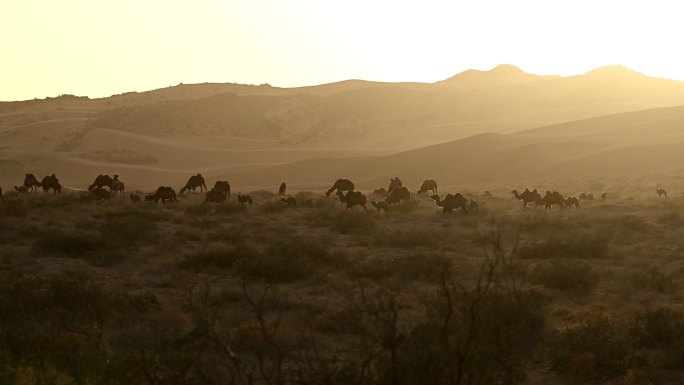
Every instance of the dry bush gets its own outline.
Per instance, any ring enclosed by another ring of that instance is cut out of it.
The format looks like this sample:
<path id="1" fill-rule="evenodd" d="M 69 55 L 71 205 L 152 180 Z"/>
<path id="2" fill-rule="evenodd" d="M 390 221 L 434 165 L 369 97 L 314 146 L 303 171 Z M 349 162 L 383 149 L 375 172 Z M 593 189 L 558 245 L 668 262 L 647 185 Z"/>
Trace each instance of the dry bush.
<path id="1" fill-rule="evenodd" d="M 319 210 L 319 214 L 311 218 L 315 224 L 328 227 L 337 232 L 343 234 L 368 234 L 375 229 L 376 223 L 371 215 L 363 211 L 331 209 Z"/>
<path id="2" fill-rule="evenodd" d="M 423 253 L 410 253 L 402 255 L 384 256 L 374 256 L 369 258 L 350 267 L 346 273 L 350 278 L 355 279 L 364 278 L 378 280 L 391 277 L 404 281 L 418 281 L 420 280 L 434 282 L 438 280 L 443 272 L 449 270 L 452 263 L 450 259 L 442 254 L 430 252 Z"/>
<path id="3" fill-rule="evenodd" d="M 574 261 L 566 261 L 555 259 L 547 263 L 536 264 L 529 272 L 529 279 L 531 283 L 539 284 L 551 289 L 582 295 L 586 294 L 593 290 L 597 285 L 599 281 L 598 275 L 592 272 L 591 265 Z"/>
<path id="4" fill-rule="evenodd" d="M 675 280 L 668 276 L 657 266 L 651 266 L 650 268 L 632 272 L 629 281 L 635 289 L 647 290 L 651 290 L 661 294 L 674 294 L 677 290 L 677 285 Z"/>
<path id="5" fill-rule="evenodd" d="M 589 259 L 600 259 L 606 256 L 611 239 L 610 235 L 598 233 L 591 235 L 585 234 L 567 238 L 555 237 L 536 243 L 528 243 L 521 245 L 518 251 L 518 256 L 523 259 L 551 259 L 555 258 L 564 259 L 574 258 Z"/>
<path id="6" fill-rule="evenodd" d="M 428 229 L 414 228 L 410 230 L 403 229 L 385 228 L 386 229 L 376 231 L 372 236 L 372 241 L 375 245 L 396 248 L 405 248 L 426 247 L 439 248 L 446 243 L 452 243 L 448 239 L 445 241 L 444 233 L 439 233 L 433 230 Z"/>
<path id="7" fill-rule="evenodd" d="M 51 256 L 60 256 L 74 258 L 80 258 L 90 252 L 104 248 L 106 244 L 103 238 L 98 234 L 72 231 L 56 230 L 43 231 L 40 236 L 34 243 L 34 249 L 39 252 Z"/>

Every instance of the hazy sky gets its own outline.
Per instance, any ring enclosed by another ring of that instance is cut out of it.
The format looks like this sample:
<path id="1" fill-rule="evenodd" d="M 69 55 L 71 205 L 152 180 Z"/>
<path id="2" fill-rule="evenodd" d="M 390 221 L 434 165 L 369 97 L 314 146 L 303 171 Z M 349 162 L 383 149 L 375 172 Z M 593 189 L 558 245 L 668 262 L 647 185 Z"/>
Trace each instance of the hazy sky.
<path id="1" fill-rule="evenodd" d="M 565 0 L 437 1 L 213 0 L 176 1 L 168 0 L 0 0 L 0 100 L 21 100 L 67 93 L 97 97 L 129 91 L 143 91 L 177 84 L 208 82 L 267 83 L 278 86 L 310 85 L 353 78 L 386 81 L 438 81 L 470 68 L 489 69 L 504 62 L 517 65 L 528 73 L 574 75 L 608 64 L 621 64 L 650 75 L 684 80 L 682 5 L 677 1 L 645 1 Z"/>

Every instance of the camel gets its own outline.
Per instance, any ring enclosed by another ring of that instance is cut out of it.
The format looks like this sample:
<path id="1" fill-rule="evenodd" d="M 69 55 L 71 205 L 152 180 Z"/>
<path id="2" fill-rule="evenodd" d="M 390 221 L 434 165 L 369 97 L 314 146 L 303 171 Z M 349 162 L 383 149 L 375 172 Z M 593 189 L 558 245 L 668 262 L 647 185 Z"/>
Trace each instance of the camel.
<path id="1" fill-rule="evenodd" d="M 169 186 L 160 186 L 154 194 L 146 196 L 145 201 L 149 201 L 148 200 L 148 197 L 152 197 L 149 200 L 153 201 L 156 203 L 158 203 L 160 199 L 165 206 L 167 200 L 169 203 L 178 202 L 176 192 Z"/>
<path id="2" fill-rule="evenodd" d="M 605 191 L 603 194 L 602 192 L 601 199 L 603 201 L 605 201 L 607 198 L 607 194 Z"/>
<path id="3" fill-rule="evenodd" d="M 403 187 L 403 184 L 401 180 L 397 177 L 393 178 L 391 178 L 390 183 L 388 190 L 389 191 L 391 191 L 396 188 L 400 188 Z"/>
<path id="4" fill-rule="evenodd" d="M 443 207 L 442 216 L 446 213 L 453 213 L 453 210 L 460 208 L 465 212 L 467 212 L 468 200 L 459 193 L 454 194 L 456 195 L 448 194 L 446 195 L 443 200 L 437 194 L 433 194 L 430 198 L 434 200 L 438 207 Z"/>
<path id="5" fill-rule="evenodd" d="M 362 206 L 367 211 L 366 203 L 366 199 L 365 195 L 360 192 L 356 191 L 349 191 L 345 194 L 340 191 L 337 191 L 337 195 L 339 198 L 340 202 L 345 203 L 347 211 L 353 207 L 353 206 L 358 205 Z"/>
<path id="6" fill-rule="evenodd" d="M 431 179 L 426 179 L 428 180 L 424 180 L 420 188 L 420 190 L 418 190 L 417 194 L 427 193 L 429 189 L 431 192 L 432 190 L 432 195 L 437 194 L 437 183 L 435 180 Z"/>
<path id="7" fill-rule="evenodd" d="M 595 200 L 595 199 L 592 192 L 588 193 L 581 193 L 579 197 L 580 202 L 584 201 L 585 200 Z"/>
<path id="8" fill-rule="evenodd" d="M 337 190 L 337 192 L 348 191 L 353 191 L 354 189 L 354 183 L 347 179 L 338 179 L 333 185 L 331 188 L 326 191 L 325 195 L 328 196 L 334 191 Z"/>
<path id="9" fill-rule="evenodd" d="M 667 194 L 666 190 L 658 188 L 657 191 L 656 191 L 659 197 L 659 198 L 663 196 L 664 194 L 665 198 L 667 198 Z"/>
<path id="10" fill-rule="evenodd" d="M 225 192 L 220 189 L 218 189 L 214 188 L 206 193 L 205 198 L 203 204 L 210 203 L 223 203 L 226 201 L 227 195 Z"/>
<path id="11" fill-rule="evenodd" d="M 111 185 L 113 180 L 109 175 L 105 175 L 99 174 L 95 179 L 93 183 L 88 187 L 88 191 L 91 191 L 96 188 L 109 187 L 111 190 Z"/>
<path id="12" fill-rule="evenodd" d="M 522 207 L 527 208 L 528 203 L 534 202 L 537 207 L 542 200 L 541 194 L 538 193 L 536 189 L 530 191 L 527 187 L 524 192 L 520 194 L 514 188 L 511 192 L 517 200 L 522 200 L 524 204 Z"/>
<path id="13" fill-rule="evenodd" d="M 398 187 L 390 191 L 388 197 L 384 200 L 389 204 L 398 204 L 401 200 L 408 201 L 411 199 L 411 195 L 409 191 L 406 187 Z"/>
<path id="14" fill-rule="evenodd" d="M 144 197 L 144 201 L 147 202 L 155 202 L 156 204 L 155 198 L 155 194 L 153 193 L 149 194 L 148 194 Z"/>
<path id="15" fill-rule="evenodd" d="M 28 190 L 27 186 L 21 185 L 23 186 L 16 186 L 15 184 L 14 188 L 16 192 L 20 194 L 24 194 L 28 193 L 29 189 Z"/>
<path id="16" fill-rule="evenodd" d="M 280 185 L 278 193 L 280 195 L 285 195 L 286 193 L 286 183 L 284 182 L 283 181 Z"/>
<path id="17" fill-rule="evenodd" d="M 478 211 L 480 210 L 480 206 L 478 202 L 472 199 L 470 199 L 467 206 L 468 211 Z"/>
<path id="18" fill-rule="evenodd" d="M 576 210 L 581 208 L 580 204 L 580 200 L 576 197 L 567 197 L 569 198 L 565 199 L 565 203 L 566 207 L 570 208 L 574 205 Z"/>
<path id="19" fill-rule="evenodd" d="M 377 201 L 373 200 L 372 202 L 371 200 L 371 205 L 380 213 L 381 210 L 383 210 L 386 212 L 387 212 L 389 207 L 387 202 L 385 201 Z"/>
<path id="20" fill-rule="evenodd" d="M 213 189 L 215 190 L 219 190 L 226 194 L 227 198 L 230 198 L 230 185 L 228 181 L 222 180 L 224 181 L 219 180 L 221 181 L 216 181 L 214 186 Z"/>
<path id="21" fill-rule="evenodd" d="M 293 197 L 288 197 L 286 198 L 284 197 L 280 200 L 286 203 L 288 207 L 296 207 L 297 205 L 297 199 Z"/>
<path id="22" fill-rule="evenodd" d="M 253 201 L 250 195 L 248 194 L 242 195 L 238 193 L 238 201 L 240 204 L 249 203 L 250 205 L 253 204 Z"/>
<path id="23" fill-rule="evenodd" d="M 105 189 L 101 187 L 96 187 L 89 191 L 91 192 L 88 194 L 88 198 L 94 198 L 97 202 L 105 200 L 110 200 L 111 196 L 110 191 Z"/>
<path id="24" fill-rule="evenodd" d="M 23 186 L 27 188 L 30 192 L 38 191 L 38 188 L 41 187 L 41 184 L 33 174 L 25 174 L 25 177 Z"/>
<path id="25" fill-rule="evenodd" d="M 552 209 L 552 205 L 557 204 L 562 210 L 565 203 L 564 199 L 562 195 L 556 191 L 553 192 L 547 191 L 545 195 L 542 199 L 545 209 Z"/>
<path id="26" fill-rule="evenodd" d="M 195 191 L 196 188 L 200 188 L 200 192 L 208 190 L 206 186 L 205 181 L 202 175 L 198 173 L 199 174 L 191 176 L 185 186 L 181 188 L 180 193 L 181 195 L 186 191 L 190 190 Z"/>
<path id="27" fill-rule="evenodd" d="M 137 203 L 141 202 L 141 199 L 139 195 L 131 194 L 129 194 L 131 202 L 132 203 Z"/>
<path id="28" fill-rule="evenodd" d="M 385 188 L 381 188 L 374 190 L 372 193 L 372 195 L 386 196 L 388 192 Z"/>
<path id="29" fill-rule="evenodd" d="M 45 192 L 49 192 L 50 189 L 53 189 L 53 194 L 61 194 L 61 185 L 55 174 L 52 174 L 52 175 L 44 177 L 40 183 L 42 187 Z"/>

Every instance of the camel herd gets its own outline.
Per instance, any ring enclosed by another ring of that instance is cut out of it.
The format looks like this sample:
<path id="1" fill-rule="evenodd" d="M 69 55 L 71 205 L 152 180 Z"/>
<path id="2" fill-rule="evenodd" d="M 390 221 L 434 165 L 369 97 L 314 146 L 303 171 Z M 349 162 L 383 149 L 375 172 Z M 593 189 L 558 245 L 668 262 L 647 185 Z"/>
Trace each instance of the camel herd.
<path id="1" fill-rule="evenodd" d="M 522 193 L 512 189 L 513 198 L 523 202 L 523 208 L 529 208 L 530 202 L 536 207 L 543 206 L 545 210 L 550 209 L 555 205 L 561 209 L 570 208 L 580 209 L 582 201 L 595 201 L 594 193 L 582 193 L 577 196 L 564 196 L 556 191 L 546 191 L 544 197 L 535 189 L 526 188 Z M 461 193 L 447 194 L 441 198 L 437 193 L 437 182 L 432 179 L 425 179 L 416 194 L 432 193 L 430 197 L 445 215 L 459 209 L 465 212 L 480 209 L 478 201 L 464 197 Z M 370 201 L 371 206 L 379 212 L 388 211 L 391 207 L 411 200 L 411 193 L 403 184 L 399 177 L 390 178 L 389 187 L 374 190 L 372 195 L 381 197 L 382 199 Z M 178 194 L 193 191 L 205 192 L 204 203 L 223 203 L 231 197 L 230 184 L 224 180 L 216 181 L 212 189 L 208 189 L 204 178 L 200 173 L 191 176 Z M 110 200 L 113 194 L 122 194 L 125 190 L 125 186 L 118 175 L 98 175 L 88 189 L 88 195 L 82 198 L 98 201 Z M 355 184 L 348 179 L 339 179 L 324 193 L 327 198 L 334 192 L 338 200 L 349 210 L 356 206 L 366 209 L 367 199 L 362 192 L 354 190 Z M 40 181 L 32 174 L 25 174 L 24 183 L 20 186 L 14 186 L 14 190 L 21 195 L 42 189 L 45 193 L 61 194 L 62 187 L 57 177 L 53 174 L 45 177 Z M 171 186 L 160 186 L 153 192 L 142 197 L 136 194 L 129 194 L 131 203 L 150 202 L 166 204 L 178 202 L 176 191 Z M 285 196 L 287 187 L 284 181 L 278 188 L 278 194 L 282 196 L 281 201 L 289 207 L 297 207 L 297 198 L 290 196 Z M 241 204 L 252 204 L 254 199 L 248 194 L 238 194 L 237 201 Z M 667 192 L 659 187 L 656 191 L 658 196 L 667 198 Z M 603 201 L 608 198 L 605 191 L 599 198 Z M 483 196 L 492 197 L 491 193 L 487 190 Z M 0 188 L 0 200 L 3 192 Z"/>

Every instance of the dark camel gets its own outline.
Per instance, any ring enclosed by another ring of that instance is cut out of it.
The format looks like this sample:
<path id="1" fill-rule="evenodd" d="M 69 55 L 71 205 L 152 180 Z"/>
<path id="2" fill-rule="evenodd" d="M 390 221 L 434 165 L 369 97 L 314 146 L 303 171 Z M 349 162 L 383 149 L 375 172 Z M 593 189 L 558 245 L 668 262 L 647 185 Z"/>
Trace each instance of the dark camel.
<path id="1" fill-rule="evenodd" d="M 515 196 L 515 199 L 522 200 L 524 204 L 524 208 L 527 208 L 528 203 L 534 202 L 536 208 L 542 201 L 541 193 L 540 195 L 536 189 L 530 191 L 527 187 L 524 192 L 520 194 L 515 189 L 510 192 Z"/>
<path id="2" fill-rule="evenodd" d="M 605 201 L 607 198 L 607 192 L 603 192 L 605 193 L 602 193 L 601 198 L 602 201 Z"/>
<path id="3" fill-rule="evenodd" d="M 453 213 L 453 210 L 460 208 L 465 212 L 467 212 L 468 200 L 459 193 L 454 194 L 456 195 L 448 194 L 443 198 L 445 199 L 440 199 L 439 195 L 435 194 L 430 197 L 434 200 L 438 207 L 443 207 L 442 215 L 449 213 Z"/>
<path id="4" fill-rule="evenodd" d="M 571 208 L 574 204 L 576 210 L 581 208 L 580 204 L 580 200 L 576 197 L 567 197 L 569 198 L 565 199 L 565 205 L 567 208 Z"/>
<path id="5" fill-rule="evenodd" d="M 340 202 L 345 203 L 347 211 L 353 207 L 353 206 L 358 205 L 362 206 L 366 211 L 366 199 L 365 195 L 360 192 L 356 191 L 349 191 L 345 194 L 338 190 L 337 195 L 339 198 Z"/>
<path id="6" fill-rule="evenodd" d="M 384 210 L 386 212 L 388 211 L 389 207 L 388 203 L 385 201 L 377 201 L 373 200 L 372 202 L 371 200 L 371 204 L 378 212 L 378 213 L 382 210 Z"/>
<path id="7" fill-rule="evenodd" d="M 198 173 L 199 174 L 191 176 L 185 186 L 180 190 L 180 194 L 182 194 L 186 191 L 190 190 L 194 191 L 198 188 L 200 188 L 200 192 L 208 190 L 207 189 L 204 179 L 202 175 Z"/>
<path id="8" fill-rule="evenodd" d="M 595 199 L 592 192 L 588 193 L 581 193 L 579 197 L 580 202 L 584 201 L 585 200 L 595 200 Z"/>
<path id="9" fill-rule="evenodd" d="M 286 198 L 284 197 L 280 200 L 286 203 L 288 207 L 296 207 L 297 205 L 297 199 L 293 197 L 288 197 Z"/>
<path id="10" fill-rule="evenodd" d="M 354 189 L 354 183 L 347 179 L 338 179 L 333 185 L 331 188 L 326 191 L 325 195 L 328 196 L 334 191 L 337 190 L 337 192 L 349 191 L 353 191 Z"/>
<path id="11" fill-rule="evenodd" d="M 95 179 L 93 183 L 88 187 L 88 191 L 92 191 L 93 189 L 98 188 L 107 187 L 111 189 L 111 187 L 113 179 L 108 175 L 104 175 L 100 174 Z"/>
<path id="12" fill-rule="evenodd" d="M 139 195 L 131 194 L 129 194 L 131 202 L 132 203 L 137 203 L 141 202 L 141 199 Z"/>
<path id="13" fill-rule="evenodd" d="M 253 204 L 253 201 L 250 195 L 248 194 L 242 195 L 238 193 L 238 201 L 240 204 L 249 203 L 250 205 Z"/>
<path id="14" fill-rule="evenodd" d="M 62 187 L 59 181 L 55 175 L 56 174 L 52 174 L 52 175 L 44 177 L 41 182 L 41 185 L 44 191 L 48 193 L 51 188 L 53 190 L 53 194 L 61 194 L 61 189 Z"/>
<path id="15" fill-rule="evenodd" d="M 479 213 L 480 207 L 480 206 L 478 202 L 472 199 L 470 199 L 468 205 L 467 204 L 468 211 L 478 211 Z"/>
<path id="16" fill-rule="evenodd" d="M 113 178 L 110 188 L 111 191 L 117 193 L 117 194 L 122 193 L 125 191 L 125 186 L 123 182 L 122 182 L 118 179 L 119 175 L 114 175 Z"/>
<path id="17" fill-rule="evenodd" d="M 424 180 L 420 188 L 420 190 L 418 190 L 417 194 L 427 193 L 428 191 L 432 191 L 432 195 L 437 194 L 437 183 L 435 180 L 431 179 L 426 179 L 428 180 Z"/>
<path id="18" fill-rule="evenodd" d="M 25 186 L 24 185 L 20 186 L 14 186 L 15 191 L 20 194 L 24 194 L 28 193 L 29 189 Z"/>
<path id="19" fill-rule="evenodd" d="M 565 204 L 564 198 L 559 192 L 555 191 L 554 192 L 546 191 L 545 195 L 542 199 L 545 209 L 552 209 L 552 205 L 557 204 L 562 211 Z"/>
<path id="20" fill-rule="evenodd" d="M 285 195 L 286 193 L 286 183 L 284 182 L 283 181 L 280 185 L 278 193 L 280 195 Z"/>
<path id="21" fill-rule="evenodd" d="M 216 181 L 214 186 L 213 189 L 215 190 L 219 190 L 226 194 L 227 197 L 230 198 L 230 185 L 228 181 L 222 180 L 224 181 Z"/>
<path id="22" fill-rule="evenodd" d="M 25 177 L 23 186 L 27 188 L 30 192 L 38 191 L 38 188 L 41 187 L 41 184 L 33 174 L 25 174 Z"/>
<path id="23" fill-rule="evenodd" d="M 168 202 L 169 203 L 178 202 L 177 197 L 175 190 L 169 186 L 160 186 L 155 193 L 151 195 L 151 200 L 157 203 L 161 200 L 164 205 Z M 149 194 L 144 200 L 148 201 Z"/>
<path id="24" fill-rule="evenodd" d="M 658 193 L 659 198 L 663 196 L 664 194 L 665 198 L 667 198 L 667 194 L 666 190 L 658 188 L 657 191 L 657 195 Z"/>
<path id="25" fill-rule="evenodd" d="M 388 196 L 385 200 L 388 204 L 398 204 L 402 200 L 406 201 L 410 201 L 411 197 L 409 190 L 405 187 L 399 187 L 391 190 Z"/>
<path id="26" fill-rule="evenodd" d="M 205 198 L 203 204 L 210 203 L 223 203 L 226 201 L 227 195 L 225 192 L 219 189 L 214 188 L 206 193 Z"/>
<path id="27" fill-rule="evenodd" d="M 97 202 L 105 200 L 110 200 L 111 196 L 110 191 L 105 189 L 101 187 L 96 187 L 89 191 L 91 192 L 88 194 L 88 198 L 94 198 Z"/>
<path id="28" fill-rule="evenodd" d="M 389 186 L 388 191 L 391 191 L 395 189 L 395 188 L 399 188 L 403 187 L 403 184 L 401 180 L 397 177 L 393 178 L 391 178 Z"/>

